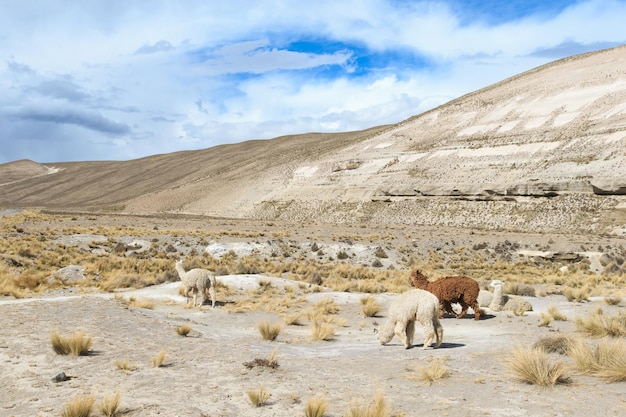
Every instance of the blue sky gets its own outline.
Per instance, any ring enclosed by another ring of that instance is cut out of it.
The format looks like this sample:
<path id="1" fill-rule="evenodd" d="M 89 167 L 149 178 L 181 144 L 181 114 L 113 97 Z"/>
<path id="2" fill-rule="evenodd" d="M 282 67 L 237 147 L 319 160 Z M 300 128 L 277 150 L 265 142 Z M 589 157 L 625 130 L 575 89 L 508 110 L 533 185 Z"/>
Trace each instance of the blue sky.
<path id="1" fill-rule="evenodd" d="M 551 1 L 502 1 L 454 0 L 432 1 L 388 0 L 321 0 L 309 4 L 301 1 L 119 0 L 0 0 L 0 163 L 23 159 L 47 162 L 98 160 L 126 160 L 157 154 L 298 133 L 345 131 L 398 122 L 462 95 L 564 56 L 626 44 L 626 1 L 611 0 Z"/>

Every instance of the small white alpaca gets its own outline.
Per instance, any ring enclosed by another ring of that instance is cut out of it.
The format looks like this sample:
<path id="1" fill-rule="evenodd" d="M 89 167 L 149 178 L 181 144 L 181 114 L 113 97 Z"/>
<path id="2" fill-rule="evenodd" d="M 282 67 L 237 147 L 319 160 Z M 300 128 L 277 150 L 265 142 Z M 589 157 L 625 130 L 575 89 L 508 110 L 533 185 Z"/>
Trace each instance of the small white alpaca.
<path id="1" fill-rule="evenodd" d="M 487 290 L 483 290 L 481 289 L 478 296 L 477 300 L 479 304 L 480 307 L 489 307 L 493 299 L 493 293 Z"/>
<path id="2" fill-rule="evenodd" d="M 175 262 L 176 269 L 184 287 L 185 296 L 188 303 L 189 299 L 189 292 L 191 291 L 193 295 L 193 304 L 194 306 L 198 305 L 196 301 L 198 294 L 200 297 L 200 306 L 204 304 L 206 291 L 208 290 L 212 303 L 212 307 L 215 307 L 216 295 L 215 289 L 216 287 L 216 280 L 215 275 L 210 271 L 205 269 L 195 268 L 185 272 L 182 259 Z"/>
<path id="3" fill-rule="evenodd" d="M 490 311 L 504 311 L 502 310 L 518 312 L 532 311 L 533 309 L 532 304 L 521 298 L 501 294 L 504 282 L 499 280 L 494 280 L 490 283 L 490 287 L 494 288 L 493 294 L 493 298 L 489 306 Z"/>
<path id="4" fill-rule="evenodd" d="M 393 339 L 394 335 L 397 335 L 407 349 L 412 345 L 414 335 L 416 319 L 421 324 L 424 330 L 425 336 L 423 347 L 425 349 L 431 345 L 432 341 L 436 338 L 435 349 L 441 345 L 443 338 L 443 328 L 439 320 L 439 301 L 437 297 L 431 293 L 427 291 L 419 289 L 411 289 L 400 295 L 392 301 L 389 310 L 387 320 L 378 333 L 378 340 L 384 345 Z"/>

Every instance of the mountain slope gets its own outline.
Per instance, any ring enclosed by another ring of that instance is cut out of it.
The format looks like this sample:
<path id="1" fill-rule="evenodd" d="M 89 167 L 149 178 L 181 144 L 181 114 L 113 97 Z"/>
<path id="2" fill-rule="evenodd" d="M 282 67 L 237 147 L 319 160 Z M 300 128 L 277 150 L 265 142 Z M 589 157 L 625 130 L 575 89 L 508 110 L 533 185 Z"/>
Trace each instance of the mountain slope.
<path id="1" fill-rule="evenodd" d="M 462 97 L 396 125 L 340 134 L 309 134 L 220 146 L 203 150 L 162 155 L 122 162 L 54 163 L 55 173 L 0 185 L 0 205 L 7 207 L 33 206 L 71 209 L 116 210 L 133 213 L 176 212 L 230 217 L 337 223 L 428 224 L 491 229 L 576 230 L 626 234 L 623 196 L 626 191 L 626 47 L 621 47 L 572 57 L 545 65 Z M 7 164 L 0 166 L 0 178 L 4 177 Z"/>

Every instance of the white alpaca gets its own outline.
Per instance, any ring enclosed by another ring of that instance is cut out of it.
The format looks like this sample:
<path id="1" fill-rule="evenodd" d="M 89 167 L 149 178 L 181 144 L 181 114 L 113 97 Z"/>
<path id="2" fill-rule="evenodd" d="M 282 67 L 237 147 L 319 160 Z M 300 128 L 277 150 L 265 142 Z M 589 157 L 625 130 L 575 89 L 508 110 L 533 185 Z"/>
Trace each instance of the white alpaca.
<path id="1" fill-rule="evenodd" d="M 489 307 L 493 299 L 493 293 L 487 290 L 482 290 L 482 288 L 479 292 L 477 300 L 479 304 L 480 307 Z"/>
<path id="2" fill-rule="evenodd" d="M 378 333 L 378 339 L 383 345 L 392 340 L 395 333 L 407 349 L 412 345 L 416 320 L 421 324 L 424 330 L 425 336 L 423 347 L 425 349 L 430 346 L 434 338 L 436 338 L 436 348 L 441 345 L 443 337 L 443 328 L 440 323 L 439 318 L 439 301 L 437 297 L 431 293 L 427 291 L 419 289 L 413 289 L 405 292 L 393 300 L 389 309 L 387 320 Z"/>
<path id="3" fill-rule="evenodd" d="M 189 299 L 189 292 L 193 292 L 193 306 L 197 305 L 196 299 L 199 293 L 200 297 L 200 306 L 204 304 L 206 291 L 208 290 L 212 303 L 212 307 L 215 307 L 216 295 L 215 289 L 216 285 L 216 279 L 214 274 L 210 271 L 205 269 L 197 268 L 186 271 L 184 269 L 182 260 L 176 261 L 175 268 L 178 273 L 184 287 L 185 295 L 188 303 Z"/>
<path id="4" fill-rule="evenodd" d="M 531 304 L 527 301 L 521 298 L 501 294 L 504 282 L 498 280 L 494 280 L 490 283 L 490 287 L 494 288 L 493 299 L 488 308 L 493 311 L 502 311 L 504 310 L 518 312 L 532 311 L 533 309 Z"/>

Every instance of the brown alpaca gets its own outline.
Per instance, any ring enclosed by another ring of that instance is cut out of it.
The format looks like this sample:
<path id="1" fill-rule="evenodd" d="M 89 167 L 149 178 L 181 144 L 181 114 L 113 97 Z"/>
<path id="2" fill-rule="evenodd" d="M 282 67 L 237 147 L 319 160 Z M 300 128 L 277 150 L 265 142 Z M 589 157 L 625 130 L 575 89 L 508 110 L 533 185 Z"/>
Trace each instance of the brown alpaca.
<path id="1" fill-rule="evenodd" d="M 444 310 L 455 317 L 460 318 L 465 315 L 470 306 L 474 311 L 474 319 L 479 320 L 481 313 L 477 299 L 480 290 L 477 282 L 471 278 L 466 276 L 455 276 L 443 277 L 431 283 L 418 269 L 411 273 L 410 279 L 414 287 L 428 291 L 434 294 L 440 300 L 440 311 L 439 316 L 443 318 Z M 451 305 L 453 303 L 460 303 L 462 310 L 458 315 L 454 312 Z"/>

